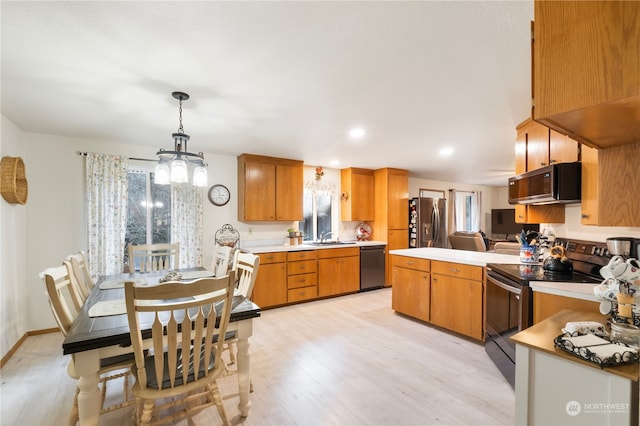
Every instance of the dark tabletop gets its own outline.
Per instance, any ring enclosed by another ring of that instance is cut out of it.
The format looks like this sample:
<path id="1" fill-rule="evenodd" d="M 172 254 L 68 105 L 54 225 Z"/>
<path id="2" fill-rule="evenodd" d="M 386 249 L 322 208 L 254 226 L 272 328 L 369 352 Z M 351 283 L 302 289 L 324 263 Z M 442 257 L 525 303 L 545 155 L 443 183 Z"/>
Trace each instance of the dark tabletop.
<path id="1" fill-rule="evenodd" d="M 96 303 L 100 301 L 124 299 L 124 288 L 116 289 L 100 290 L 100 283 L 109 280 L 117 280 L 145 278 L 150 282 L 163 276 L 163 273 L 148 273 L 144 274 L 121 274 L 104 277 L 99 280 L 86 301 L 81 311 L 78 315 L 63 343 L 63 351 L 64 355 L 116 345 L 126 347 L 131 345 L 127 314 L 91 318 L 88 314 L 89 309 Z M 242 296 L 234 296 L 230 321 L 235 322 L 260 316 L 260 308 L 255 304 Z"/>

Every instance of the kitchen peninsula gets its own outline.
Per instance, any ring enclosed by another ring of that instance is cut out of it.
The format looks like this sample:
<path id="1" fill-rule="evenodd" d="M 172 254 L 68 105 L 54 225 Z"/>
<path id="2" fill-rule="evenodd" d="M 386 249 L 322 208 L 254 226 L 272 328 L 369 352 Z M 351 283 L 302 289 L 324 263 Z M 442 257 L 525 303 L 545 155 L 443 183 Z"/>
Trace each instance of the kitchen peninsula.
<path id="1" fill-rule="evenodd" d="M 485 284 L 485 268 L 488 263 L 520 264 L 520 256 L 493 253 L 437 248 L 416 248 L 390 251 L 392 294 L 392 307 L 395 311 L 480 341 L 484 341 L 484 307 L 483 296 Z"/>
<path id="2" fill-rule="evenodd" d="M 639 368 L 637 363 L 602 369 L 597 365 L 578 358 L 559 349 L 554 346 L 554 339 L 562 333 L 562 329 L 568 321 L 593 321 L 605 323 L 607 318 L 598 313 L 563 310 L 512 337 L 516 344 L 516 413 L 515 424 L 603 425 L 608 424 L 638 425 L 638 388 Z"/>

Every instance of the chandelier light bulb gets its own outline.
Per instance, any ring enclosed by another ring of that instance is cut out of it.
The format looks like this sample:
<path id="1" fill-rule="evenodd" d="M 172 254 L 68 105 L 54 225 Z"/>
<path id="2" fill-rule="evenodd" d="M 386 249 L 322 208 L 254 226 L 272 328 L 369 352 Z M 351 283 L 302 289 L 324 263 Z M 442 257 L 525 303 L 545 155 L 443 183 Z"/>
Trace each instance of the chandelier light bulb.
<path id="1" fill-rule="evenodd" d="M 166 163 L 162 162 L 157 164 L 155 168 L 154 179 L 154 183 L 158 185 L 166 185 L 170 184 L 170 168 Z"/>
<path id="2" fill-rule="evenodd" d="M 172 161 L 171 166 L 171 179 L 170 179 L 172 183 L 188 183 L 188 171 L 186 162 L 179 158 Z"/>
<path id="3" fill-rule="evenodd" d="M 193 185 L 199 187 L 207 187 L 208 185 L 208 180 L 207 169 L 203 166 L 198 166 L 194 168 L 193 177 Z"/>

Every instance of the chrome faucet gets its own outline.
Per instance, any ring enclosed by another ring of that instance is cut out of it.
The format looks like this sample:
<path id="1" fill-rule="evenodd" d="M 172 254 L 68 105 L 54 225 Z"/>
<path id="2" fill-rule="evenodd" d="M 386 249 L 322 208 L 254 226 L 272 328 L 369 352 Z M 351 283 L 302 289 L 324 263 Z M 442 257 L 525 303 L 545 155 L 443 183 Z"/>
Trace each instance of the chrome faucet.
<path id="1" fill-rule="evenodd" d="M 331 231 L 327 231 L 320 234 L 320 241 L 321 243 L 328 239 L 332 234 L 332 232 Z"/>

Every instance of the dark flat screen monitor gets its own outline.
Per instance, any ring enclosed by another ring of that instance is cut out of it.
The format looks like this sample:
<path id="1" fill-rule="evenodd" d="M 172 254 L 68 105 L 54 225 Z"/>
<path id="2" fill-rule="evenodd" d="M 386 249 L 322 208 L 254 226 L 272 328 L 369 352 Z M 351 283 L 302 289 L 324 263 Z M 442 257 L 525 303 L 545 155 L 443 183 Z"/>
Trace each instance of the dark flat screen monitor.
<path id="1" fill-rule="evenodd" d="M 491 216 L 491 234 L 504 235 L 506 239 L 508 235 L 518 234 L 523 230 L 527 231 L 531 230 L 535 231 L 539 231 L 539 224 L 528 224 L 516 223 L 515 218 L 515 209 L 492 209 Z"/>

